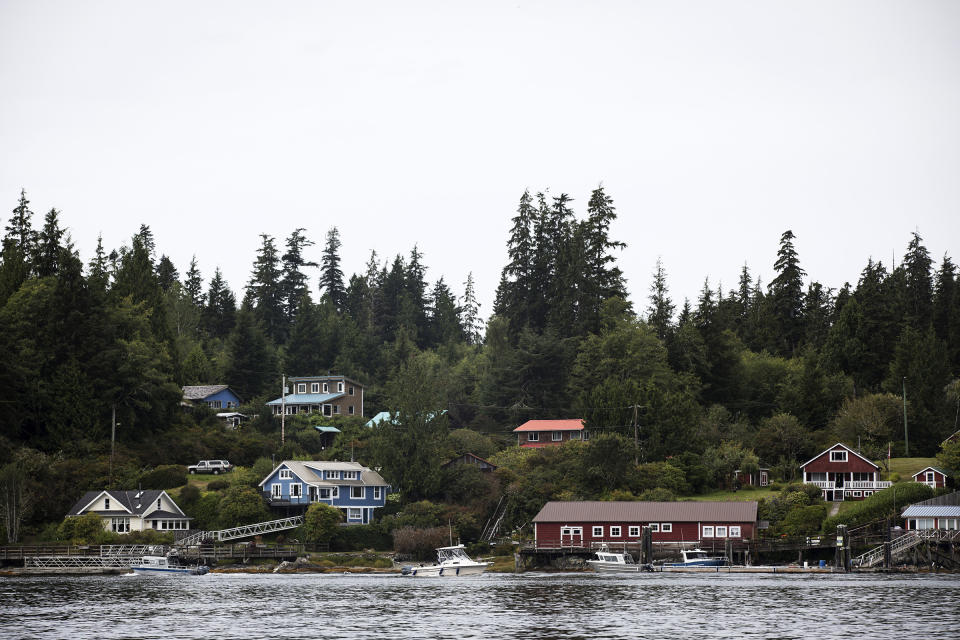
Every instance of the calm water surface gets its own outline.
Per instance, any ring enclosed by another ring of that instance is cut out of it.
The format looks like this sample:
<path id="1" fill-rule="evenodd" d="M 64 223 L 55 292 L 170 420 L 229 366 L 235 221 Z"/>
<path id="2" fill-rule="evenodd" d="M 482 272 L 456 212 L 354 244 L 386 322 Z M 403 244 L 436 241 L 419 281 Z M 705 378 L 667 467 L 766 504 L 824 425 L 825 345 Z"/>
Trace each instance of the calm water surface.
<path id="1" fill-rule="evenodd" d="M 808 575 L 665 575 L 529 574 L 449 579 L 422 579 L 387 576 L 311 574 L 278 575 L 216 574 L 198 577 L 129 576 L 0 578 L 0 638 L 330 638 L 502 638 L 577 639 L 693 637 L 732 638 L 960 638 L 960 576 Z"/>

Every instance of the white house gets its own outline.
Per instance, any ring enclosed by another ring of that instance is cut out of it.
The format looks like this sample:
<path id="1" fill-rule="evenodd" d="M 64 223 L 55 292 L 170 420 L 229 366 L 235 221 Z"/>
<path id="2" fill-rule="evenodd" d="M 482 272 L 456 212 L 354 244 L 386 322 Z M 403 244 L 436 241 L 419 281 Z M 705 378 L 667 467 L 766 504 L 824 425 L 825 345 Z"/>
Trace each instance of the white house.
<path id="1" fill-rule="evenodd" d="M 88 492 L 72 507 L 67 516 L 80 516 L 91 512 L 96 513 L 103 518 L 105 530 L 122 533 L 152 529 L 162 531 L 189 529 L 191 520 L 163 490 L 103 490 Z"/>

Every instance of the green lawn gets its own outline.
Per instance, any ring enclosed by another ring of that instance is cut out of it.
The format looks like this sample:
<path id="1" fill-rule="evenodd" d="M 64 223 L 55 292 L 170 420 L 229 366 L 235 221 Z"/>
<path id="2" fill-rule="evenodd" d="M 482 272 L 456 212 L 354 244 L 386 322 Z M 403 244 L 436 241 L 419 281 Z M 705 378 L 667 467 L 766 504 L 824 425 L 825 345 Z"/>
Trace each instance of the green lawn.
<path id="1" fill-rule="evenodd" d="M 892 458 L 890 461 L 890 473 L 898 473 L 902 481 L 909 481 L 912 475 L 928 466 L 936 466 L 937 462 L 936 458 Z M 885 464 L 886 460 L 876 460 L 875 463 L 881 466 L 881 470 L 885 469 Z M 882 473 L 882 479 L 888 479 L 886 472 Z"/>
<path id="2" fill-rule="evenodd" d="M 689 496 L 683 499 L 701 500 L 704 501 L 758 501 L 763 498 L 769 498 L 776 495 L 780 492 L 766 488 L 742 488 L 737 491 L 730 490 L 722 491 L 716 491 L 701 495 Z"/>

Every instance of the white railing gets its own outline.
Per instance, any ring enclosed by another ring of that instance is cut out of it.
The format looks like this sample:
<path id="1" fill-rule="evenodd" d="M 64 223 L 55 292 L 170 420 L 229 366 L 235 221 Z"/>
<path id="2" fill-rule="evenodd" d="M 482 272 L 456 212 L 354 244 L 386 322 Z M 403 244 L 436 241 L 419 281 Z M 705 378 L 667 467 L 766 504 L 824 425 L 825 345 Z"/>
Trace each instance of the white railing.
<path id="1" fill-rule="evenodd" d="M 890 547 L 891 559 L 904 552 L 927 540 L 955 540 L 960 538 L 960 531 L 954 530 L 927 529 L 925 530 L 910 530 L 892 541 Z M 856 557 L 852 562 L 855 566 L 864 567 L 871 567 L 883 562 L 883 545 Z"/>
<path id="2" fill-rule="evenodd" d="M 212 539 L 218 541 L 223 541 L 269 533 L 296 528 L 303 524 L 303 516 L 296 516 L 276 520 L 257 523 L 215 531 L 201 531 L 176 542 L 176 546 L 191 546 L 196 545 L 207 539 Z"/>
<path id="3" fill-rule="evenodd" d="M 809 480 L 805 483 L 817 486 L 818 488 L 831 490 L 836 489 L 858 489 L 879 490 L 891 487 L 893 482 L 889 481 L 870 480 L 866 481 L 845 481 L 842 486 L 837 486 L 837 482 L 833 481 Z"/>

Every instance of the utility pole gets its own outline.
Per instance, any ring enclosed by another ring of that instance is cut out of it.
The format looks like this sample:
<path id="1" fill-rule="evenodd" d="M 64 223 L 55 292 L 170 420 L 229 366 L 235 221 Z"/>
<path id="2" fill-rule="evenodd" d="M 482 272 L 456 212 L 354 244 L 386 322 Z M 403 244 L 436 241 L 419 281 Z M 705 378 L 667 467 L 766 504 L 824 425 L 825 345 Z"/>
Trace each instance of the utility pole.
<path id="1" fill-rule="evenodd" d="M 638 443 L 638 404 L 635 403 L 633 406 L 633 421 L 634 433 L 635 455 L 635 465 L 639 464 L 638 456 L 639 452 Z"/>
<path id="2" fill-rule="evenodd" d="M 114 458 L 115 448 L 116 415 L 116 406 L 114 402 L 112 405 L 112 415 L 111 438 L 111 452 L 109 470 L 109 478 L 112 483 L 112 471 Z"/>
<path id="3" fill-rule="evenodd" d="M 906 377 L 903 377 L 903 412 L 904 420 L 905 442 L 905 457 L 909 457 L 909 446 L 908 429 L 907 408 L 906 385 Z"/>
<path id="4" fill-rule="evenodd" d="M 287 390 L 285 373 L 282 377 L 281 409 L 281 446 L 283 446 L 285 441 L 285 402 L 286 388 Z"/>

